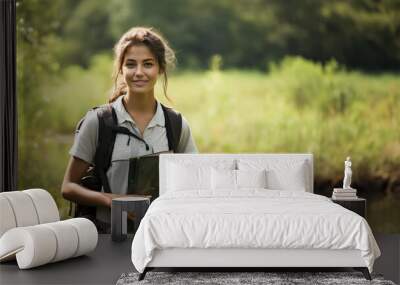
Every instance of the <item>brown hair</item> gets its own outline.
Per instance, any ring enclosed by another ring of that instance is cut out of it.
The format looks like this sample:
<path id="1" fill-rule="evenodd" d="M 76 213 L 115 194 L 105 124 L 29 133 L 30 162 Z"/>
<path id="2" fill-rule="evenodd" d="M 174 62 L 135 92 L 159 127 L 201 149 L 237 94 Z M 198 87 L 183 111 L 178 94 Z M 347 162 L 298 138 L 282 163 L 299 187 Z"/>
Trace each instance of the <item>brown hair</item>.
<path id="1" fill-rule="evenodd" d="M 127 92 L 127 88 L 126 84 L 120 76 L 125 55 L 126 52 L 129 47 L 142 44 L 149 48 L 155 57 L 160 67 L 160 71 L 163 75 L 163 89 L 165 97 L 170 100 L 167 94 L 168 77 L 167 76 L 167 67 L 174 67 L 176 60 L 174 52 L 170 47 L 165 39 L 157 32 L 153 28 L 139 27 L 134 27 L 127 31 L 120 39 L 114 47 L 114 69 L 113 71 L 114 87 L 109 100 L 110 103 L 116 100 L 119 96 L 123 95 Z"/>

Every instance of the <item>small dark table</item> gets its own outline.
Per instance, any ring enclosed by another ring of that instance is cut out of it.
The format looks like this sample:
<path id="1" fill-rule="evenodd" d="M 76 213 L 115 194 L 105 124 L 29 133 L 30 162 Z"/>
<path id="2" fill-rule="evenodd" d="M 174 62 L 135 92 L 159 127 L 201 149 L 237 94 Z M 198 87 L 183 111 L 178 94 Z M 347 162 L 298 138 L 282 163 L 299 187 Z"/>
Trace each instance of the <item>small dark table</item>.
<path id="1" fill-rule="evenodd" d="M 333 202 L 338 204 L 347 209 L 352 211 L 356 213 L 364 218 L 366 218 L 366 199 L 362 198 L 342 199 L 335 199 L 331 198 L 331 199 Z"/>
<path id="2" fill-rule="evenodd" d="M 135 215 L 134 219 L 135 223 L 134 227 L 134 232 L 136 232 L 141 220 L 144 216 L 150 204 L 150 198 L 142 197 L 122 197 L 120 198 L 116 198 L 112 200 L 111 215 L 111 235 L 113 241 L 124 241 L 127 237 L 127 213 L 131 212 Z"/>

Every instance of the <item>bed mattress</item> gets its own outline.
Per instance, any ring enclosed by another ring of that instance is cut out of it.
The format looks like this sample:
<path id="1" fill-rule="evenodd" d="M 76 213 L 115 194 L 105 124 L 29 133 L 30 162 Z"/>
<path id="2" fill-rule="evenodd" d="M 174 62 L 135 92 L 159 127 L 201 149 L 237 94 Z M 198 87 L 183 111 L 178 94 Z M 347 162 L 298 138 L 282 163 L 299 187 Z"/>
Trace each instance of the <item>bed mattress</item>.
<path id="1" fill-rule="evenodd" d="M 329 199 L 323 196 L 305 192 L 295 191 L 257 189 L 242 189 L 238 191 L 231 191 L 227 190 L 216 193 L 199 192 L 195 190 L 166 193 L 155 200 L 142 220 L 133 240 L 132 247 L 132 261 L 136 269 L 141 273 L 153 257 L 156 250 L 179 248 L 186 249 L 305 249 L 359 250 L 366 265 L 371 273 L 374 261 L 381 254 L 368 224 L 364 218 L 334 203 Z"/>

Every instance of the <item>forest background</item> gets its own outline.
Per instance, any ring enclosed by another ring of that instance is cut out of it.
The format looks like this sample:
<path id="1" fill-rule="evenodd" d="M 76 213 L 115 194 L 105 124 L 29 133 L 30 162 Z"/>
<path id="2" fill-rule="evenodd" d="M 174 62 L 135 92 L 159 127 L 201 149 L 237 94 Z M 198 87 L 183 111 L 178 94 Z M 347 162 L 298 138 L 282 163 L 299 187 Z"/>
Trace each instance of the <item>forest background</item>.
<path id="1" fill-rule="evenodd" d="M 315 192 L 329 197 L 334 186 L 342 186 L 344 159 L 351 155 L 353 162 L 353 186 L 358 189 L 359 195 L 368 199 L 368 221 L 375 232 L 400 233 L 400 56 L 400 0 L 332 0 L 328 1 L 316 0 L 164 0 L 17 0 L 17 69 L 19 157 L 19 189 L 39 187 L 50 191 L 58 204 L 63 218 L 67 218 L 69 203 L 60 196 L 60 188 L 73 140 L 75 126 L 90 108 L 107 102 L 113 83 L 111 78 L 113 46 L 122 34 L 131 27 L 138 25 L 155 27 L 168 39 L 178 58 L 177 68 L 170 74 L 168 93 L 174 102 L 165 101 L 159 85 L 156 92 L 158 98 L 183 113 L 189 122 L 200 153 L 314 153 Z"/>

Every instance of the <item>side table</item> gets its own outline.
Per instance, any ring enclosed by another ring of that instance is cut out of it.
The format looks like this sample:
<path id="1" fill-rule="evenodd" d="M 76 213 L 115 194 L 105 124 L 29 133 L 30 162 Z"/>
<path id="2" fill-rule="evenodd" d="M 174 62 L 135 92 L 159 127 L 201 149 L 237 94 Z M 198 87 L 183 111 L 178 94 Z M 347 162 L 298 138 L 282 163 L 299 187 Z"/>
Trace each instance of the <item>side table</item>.
<path id="1" fill-rule="evenodd" d="M 150 198 L 142 197 L 127 197 L 123 197 L 112 199 L 111 214 L 111 237 L 113 241 L 124 241 L 127 237 L 127 212 L 133 212 L 135 216 L 135 227 L 134 231 L 136 232 L 141 220 L 144 216 L 150 204 Z"/>
<path id="2" fill-rule="evenodd" d="M 352 211 L 356 213 L 364 218 L 366 218 L 366 200 L 365 198 L 361 198 L 357 197 L 359 198 L 345 199 L 335 199 L 331 198 L 331 199 L 333 202 L 338 204 L 347 209 Z"/>

